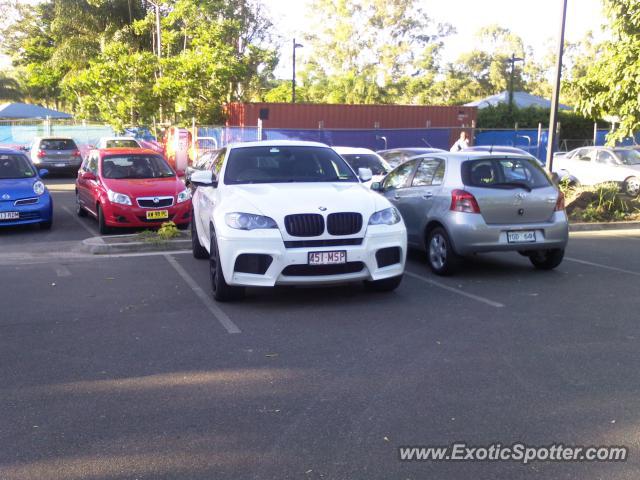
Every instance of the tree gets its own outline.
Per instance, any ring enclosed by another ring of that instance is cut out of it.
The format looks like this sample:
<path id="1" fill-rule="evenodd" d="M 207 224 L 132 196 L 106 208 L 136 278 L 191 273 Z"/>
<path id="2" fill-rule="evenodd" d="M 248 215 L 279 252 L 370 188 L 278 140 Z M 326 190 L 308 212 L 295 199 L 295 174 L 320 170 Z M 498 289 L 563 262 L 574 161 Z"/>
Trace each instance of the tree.
<path id="1" fill-rule="evenodd" d="M 426 70 L 431 64 L 427 55 L 435 54 L 432 45 L 451 31 L 449 26 L 435 25 L 417 0 L 313 0 L 308 8 L 314 29 L 305 36 L 305 43 L 309 44 L 314 54 L 305 64 L 300 76 L 306 89 L 300 93 L 301 100 L 334 103 L 387 103 L 400 100 L 413 101 L 418 94 L 416 90 L 416 80 L 413 81 L 413 95 L 408 94 L 410 79 L 420 76 L 424 81 L 432 72 Z"/>
<path id="2" fill-rule="evenodd" d="M 256 0 L 160 0 L 162 51 L 158 58 L 154 7 L 145 0 L 48 0 L 32 5 L 9 0 L 0 0 L 11 8 L 13 22 L 0 35 L 0 49 L 12 53 L 17 73 L 30 97 L 45 103 L 65 102 L 81 118 L 107 121 L 118 128 L 130 123 L 148 123 L 161 117 L 175 122 L 190 123 L 192 116 L 205 123 L 221 121 L 221 106 L 224 102 L 254 97 L 264 91 L 273 79 L 273 69 L 277 61 L 276 53 L 268 46 L 271 23 L 262 14 L 261 4 Z"/>
<path id="3" fill-rule="evenodd" d="M 608 116 L 619 117 L 619 127 L 608 136 L 608 142 L 612 143 L 631 135 L 640 130 L 640 3 L 636 0 L 605 0 L 605 10 L 609 20 L 612 39 L 603 43 L 599 57 L 593 58 L 584 77 L 576 82 L 577 95 L 579 95 L 577 107 L 584 115 L 595 118 L 604 118 Z"/>
<path id="4" fill-rule="evenodd" d="M 19 83 L 16 79 L 12 78 L 1 72 L 0 73 L 0 100 L 17 101 L 23 99 L 23 93 Z"/>
<path id="5" fill-rule="evenodd" d="M 444 84 L 439 87 L 442 103 L 466 103 L 510 89 L 511 71 L 511 55 L 525 59 L 524 67 L 517 63 L 514 69 L 514 91 L 529 91 L 536 94 L 550 95 L 551 88 L 546 79 L 547 68 L 536 61 L 532 49 L 524 44 L 523 40 L 508 29 L 495 25 L 490 25 L 480 29 L 476 34 L 476 48 L 461 55 L 457 61 L 448 65 L 444 71 Z"/>

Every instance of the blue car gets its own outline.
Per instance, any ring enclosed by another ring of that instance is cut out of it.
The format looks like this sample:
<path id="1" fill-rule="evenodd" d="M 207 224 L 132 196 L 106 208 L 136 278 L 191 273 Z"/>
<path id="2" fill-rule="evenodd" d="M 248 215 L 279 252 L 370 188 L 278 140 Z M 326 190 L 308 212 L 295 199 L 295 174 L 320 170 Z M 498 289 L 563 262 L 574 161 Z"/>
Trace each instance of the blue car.
<path id="1" fill-rule="evenodd" d="M 0 227 L 27 224 L 39 224 L 42 229 L 50 229 L 52 225 L 53 213 L 53 205 L 50 193 L 40 178 L 48 174 L 47 170 L 38 171 L 23 152 L 15 150 L 0 148 Z"/>

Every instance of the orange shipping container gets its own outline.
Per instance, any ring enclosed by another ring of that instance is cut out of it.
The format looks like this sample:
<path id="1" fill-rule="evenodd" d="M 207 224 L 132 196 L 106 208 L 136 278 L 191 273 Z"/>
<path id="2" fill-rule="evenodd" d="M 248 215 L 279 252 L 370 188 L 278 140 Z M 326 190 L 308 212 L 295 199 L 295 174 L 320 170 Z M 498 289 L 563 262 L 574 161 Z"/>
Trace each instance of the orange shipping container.
<path id="1" fill-rule="evenodd" d="M 390 129 L 456 127 L 470 127 L 476 121 L 477 107 L 453 106 L 389 105 L 367 105 L 280 103 L 229 103 L 225 108 L 227 126 L 249 127 L 258 125 L 258 119 L 262 118 L 262 128 L 324 129 Z"/>

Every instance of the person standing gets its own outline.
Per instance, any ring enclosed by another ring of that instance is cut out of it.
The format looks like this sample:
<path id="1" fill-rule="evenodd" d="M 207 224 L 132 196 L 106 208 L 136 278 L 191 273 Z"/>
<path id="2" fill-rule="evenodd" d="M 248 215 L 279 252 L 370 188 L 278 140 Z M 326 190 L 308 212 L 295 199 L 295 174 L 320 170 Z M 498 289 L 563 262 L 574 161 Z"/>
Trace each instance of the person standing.
<path id="1" fill-rule="evenodd" d="M 453 145 L 450 150 L 452 152 L 458 152 L 465 149 L 469 147 L 469 141 L 466 137 L 466 132 L 462 131 L 459 138 Z"/>

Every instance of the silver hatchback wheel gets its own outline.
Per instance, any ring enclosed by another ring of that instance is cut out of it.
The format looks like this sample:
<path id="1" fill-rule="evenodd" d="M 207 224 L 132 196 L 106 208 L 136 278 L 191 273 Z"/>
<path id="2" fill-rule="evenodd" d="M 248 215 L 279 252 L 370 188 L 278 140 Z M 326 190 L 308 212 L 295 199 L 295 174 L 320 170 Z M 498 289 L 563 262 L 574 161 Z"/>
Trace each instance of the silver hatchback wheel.
<path id="1" fill-rule="evenodd" d="M 429 265 L 432 271 L 438 275 L 450 275 L 456 272 L 461 263 L 462 258 L 456 253 L 445 229 L 439 226 L 434 228 L 428 233 L 426 241 L 427 253 Z"/>
<path id="2" fill-rule="evenodd" d="M 447 259 L 447 244 L 445 239 L 443 235 L 438 232 L 431 237 L 429 245 L 429 256 L 430 262 L 435 269 L 440 270 L 443 268 L 446 263 Z"/>

